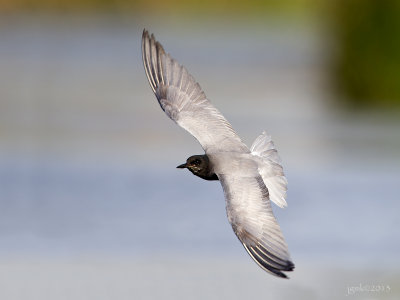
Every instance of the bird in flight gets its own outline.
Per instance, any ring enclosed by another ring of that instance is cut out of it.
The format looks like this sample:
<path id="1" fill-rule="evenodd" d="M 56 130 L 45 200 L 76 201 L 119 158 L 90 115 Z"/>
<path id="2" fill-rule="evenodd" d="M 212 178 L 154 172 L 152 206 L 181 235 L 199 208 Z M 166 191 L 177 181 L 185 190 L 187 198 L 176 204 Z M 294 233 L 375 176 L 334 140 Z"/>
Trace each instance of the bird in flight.
<path id="1" fill-rule="evenodd" d="M 286 200 L 287 181 L 284 175 L 279 156 L 270 136 L 263 132 L 254 142 L 250 149 L 245 145 L 229 123 L 224 117 L 209 101 L 200 86 L 185 68 L 164 51 L 163 46 L 145 29 L 142 36 L 142 57 L 145 71 L 151 87 L 161 107 L 168 117 L 195 137 L 205 151 L 205 155 L 196 155 L 189 157 L 185 163 L 178 166 L 178 168 L 186 168 L 195 175 L 206 180 L 220 180 L 223 189 L 226 203 L 226 213 L 234 232 L 252 259 L 264 270 L 279 277 L 288 278 L 284 271 L 292 271 L 294 267 L 289 254 L 287 245 L 282 234 L 280 227 L 273 214 L 270 200 L 283 209 L 287 204 Z"/>

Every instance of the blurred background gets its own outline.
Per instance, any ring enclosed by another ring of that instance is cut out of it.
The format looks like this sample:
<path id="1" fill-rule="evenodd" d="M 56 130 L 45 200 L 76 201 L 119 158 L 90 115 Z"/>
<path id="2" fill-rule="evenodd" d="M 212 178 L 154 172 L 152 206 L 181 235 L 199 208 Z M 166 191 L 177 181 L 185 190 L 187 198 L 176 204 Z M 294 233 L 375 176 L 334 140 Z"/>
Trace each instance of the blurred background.
<path id="1" fill-rule="evenodd" d="M 4 0 L 0 7 L 0 299 L 222 299 L 265 298 L 280 299 L 399 299 L 400 273 L 399 195 L 400 177 L 400 3 L 394 0 L 334 1 L 208 1 L 38 0 Z M 219 108 L 248 145 L 264 130 L 271 134 L 280 153 L 289 183 L 288 207 L 284 210 L 273 207 L 286 239 L 296 268 L 289 281 L 275 278 L 263 272 L 248 256 L 234 235 L 226 218 L 223 192 L 218 182 L 206 182 L 175 167 L 191 155 L 203 153 L 200 144 L 165 116 L 151 91 L 142 66 L 140 41 L 143 28 L 153 32 L 166 50 L 193 74 L 215 106 Z"/>

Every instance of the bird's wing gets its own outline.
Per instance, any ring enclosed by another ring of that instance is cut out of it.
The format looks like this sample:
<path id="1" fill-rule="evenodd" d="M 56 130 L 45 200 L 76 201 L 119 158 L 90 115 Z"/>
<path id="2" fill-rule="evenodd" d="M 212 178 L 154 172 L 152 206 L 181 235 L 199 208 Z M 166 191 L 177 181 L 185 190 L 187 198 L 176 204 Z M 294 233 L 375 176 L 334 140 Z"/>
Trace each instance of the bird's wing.
<path id="1" fill-rule="evenodd" d="M 287 206 L 286 199 L 287 185 L 287 181 L 285 175 L 284 177 L 283 169 L 281 164 L 281 160 L 270 136 L 264 131 L 254 142 L 250 149 L 251 153 L 252 154 L 260 159 L 259 167 L 259 171 L 268 190 L 270 198 L 275 204 L 282 208 Z"/>
<path id="2" fill-rule="evenodd" d="M 208 153 L 227 150 L 241 152 L 249 152 L 248 148 L 241 140 L 232 127 L 219 111 L 209 102 L 199 85 L 186 69 L 165 52 L 162 45 L 144 29 L 142 39 L 142 55 L 145 71 L 151 87 L 157 98 L 161 107 L 170 118 L 194 136 L 199 142 L 207 154 Z"/>
<path id="3" fill-rule="evenodd" d="M 241 177 L 237 174 L 233 175 L 222 175 L 218 175 L 224 191 L 226 202 L 226 207 L 228 219 L 235 233 L 248 253 L 259 266 L 266 271 L 280 277 L 287 277 L 282 271 L 292 271 L 295 265 L 291 262 L 289 252 L 280 228 L 273 214 L 270 203 L 268 191 L 260 175 L 252 177 Z"/>

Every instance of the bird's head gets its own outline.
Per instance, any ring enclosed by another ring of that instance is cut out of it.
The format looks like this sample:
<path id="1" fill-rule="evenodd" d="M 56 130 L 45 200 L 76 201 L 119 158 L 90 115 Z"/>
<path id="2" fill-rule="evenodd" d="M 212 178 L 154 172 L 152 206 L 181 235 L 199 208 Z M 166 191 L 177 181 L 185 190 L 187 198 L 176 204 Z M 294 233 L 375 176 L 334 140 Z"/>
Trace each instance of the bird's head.
<path id="1" fill-rule="evenodd" d="M 182 165 L 177 166 L 177 168 L 185 168 L 189 169 L 192 173 L 196 175 L 200 173 L 202 172 L 200 171 L 207 169 L 208 163 L 208 158 L 204 155 L 195 155 L 188 158 L 185 164 L 180 164 Z"/>

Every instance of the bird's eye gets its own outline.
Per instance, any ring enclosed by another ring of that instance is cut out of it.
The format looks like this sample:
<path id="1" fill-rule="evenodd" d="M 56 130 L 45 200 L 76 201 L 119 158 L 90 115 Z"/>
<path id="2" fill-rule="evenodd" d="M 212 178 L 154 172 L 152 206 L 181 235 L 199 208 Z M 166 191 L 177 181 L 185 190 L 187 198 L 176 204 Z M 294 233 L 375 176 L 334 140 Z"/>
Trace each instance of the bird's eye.
<path id="1" fill-rule="evenodd" d="M 201 161 L 198 159 L 197 159 L 193 161 L 193 164 L 197 166 L 201 164 Z"/>

